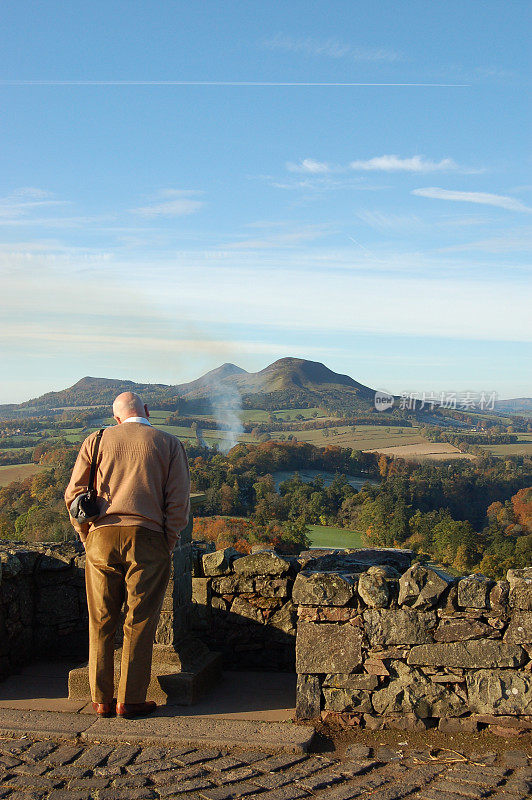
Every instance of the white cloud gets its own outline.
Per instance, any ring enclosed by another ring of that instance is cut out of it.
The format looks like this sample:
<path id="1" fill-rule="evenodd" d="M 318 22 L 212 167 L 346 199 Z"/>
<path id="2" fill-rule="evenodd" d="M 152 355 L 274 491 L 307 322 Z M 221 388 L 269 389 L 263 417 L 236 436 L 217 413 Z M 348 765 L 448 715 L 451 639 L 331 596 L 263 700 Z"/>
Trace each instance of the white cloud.
<path id="1" fill-rule="evenodd" d="M 422 173 L 440 171 L 458 170 L 459 168 L 456 162 L 450 158 L 445 158 L 438 162 L 427 159 L 421 155 L 416 155 L 404 158 L 392 154 L 372 158 L 367 160 L 356 160 L 351 162 L 349 166 L 354 170 L 372 171 L 403 172 L 407 172 Z"/>
<path id="2" fill-rule="evenodd" d="M 525 212 L 532 212 L 532 208 L 526 206 L 520 201 L 509 196 L 480 192 L 473 192 L 453 190 L 449 190 L 436 187 L 427 187 L 413 190 L 412 194 L 419 196 L 435 199 L 474 203 L 499 207 L 509 210 Z"/>
<path id="3" fill-rule="evenodd" d="M 356 46 L 332 38 L 321 40 L 310 37 L 296 37 L 282 34 L 278 34 L 272 38 L 262 43 L 267 49 L 278 50 L 315 57 L 326 57 L 334 59 L 346 59 L 358 62 L 394 62 L 401 58 L 400 54 L 387 48 Z"/>
<path id="4" fill-rule="evenodd" d="M 385 212 L 365 210 L 362 210 L 356 213 L 356 217 L 373 229 L 384 231 L 390 230 L 395 231 L 401 231 L 415 227 L 421 227 L 424 223 L 417 215 L 409 214 L 398 214 Z"/>
<path id="5" fill-rule="evenodd" d="M 230 242 L 225 245 L 227 248 L 242 249 L 288 248 L 298 246 L 302 243 L 317 240 L 331 233 L 331 226 L 323 224 L 305 226 L 292 230 L 282 230 L 259 239 L 246 239 Z"/>
<path id="6" fill-rule="evenodd" d="M 330 172 L 331 168 L 327 163 L 318 161 L 310 158 L 302 159 L 299 163 L 288 162 L 286 166 L 288 170 L 292 172 L 316 174 L 322 174 Z"/>
<path id="7" fill-rule="evenodd" d="M 165 189 L 160 191 L 149 205 L 131 209 L 132 213 L 145 217 L 172 216 L 183 216 L 192 214 L 201 210 L 205 206 L 204 202 L 196 199 L 196 196 L 201 193 L 196 190 Z"/>
<path id="8" fill-rule="evenodd" d="M 23 187 L 14 191 L 10 194 L 0 199 L 0 219 L 4 220 L 15 219 L 26 216 L 36 208 L 64 205 L 66 201 L 54 200 L 52 194 L 44 190 L 33 187 Z"/>

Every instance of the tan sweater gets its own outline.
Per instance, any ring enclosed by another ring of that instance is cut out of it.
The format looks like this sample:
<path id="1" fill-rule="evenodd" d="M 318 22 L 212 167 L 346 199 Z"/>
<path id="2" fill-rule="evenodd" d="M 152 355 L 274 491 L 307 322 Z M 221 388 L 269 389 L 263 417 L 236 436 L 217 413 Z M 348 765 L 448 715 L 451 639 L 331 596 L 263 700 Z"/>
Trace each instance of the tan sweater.
<path id="1" fill-rule="evenodd" d="M 175 437 L 148 425 L 136 422 L 125 422 L 105 430 L 100 443 L 95 484 L 102 514 L 92 523 L 81 525 L 71 517 L 71 521 L 83 542 L 91 529 L 114 525 L 134 526 L 138 525 L 165 533 L 170 550 L 175 546 L 180 532 L 187 526 L 190 506 L 190 480 L 187 458 L 182 443 Z M 65 500 L 68 510 L 74 498 L 87 490 L 92 455 L 97 431 L 86 438 L 81 447 L 65 495 Z"/>

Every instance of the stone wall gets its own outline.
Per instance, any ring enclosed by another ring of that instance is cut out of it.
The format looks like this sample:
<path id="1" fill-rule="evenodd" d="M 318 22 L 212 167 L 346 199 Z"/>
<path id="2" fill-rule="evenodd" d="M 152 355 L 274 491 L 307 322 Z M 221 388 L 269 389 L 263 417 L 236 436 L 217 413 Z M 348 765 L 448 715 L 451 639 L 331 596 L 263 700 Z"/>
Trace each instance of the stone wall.
<path id="1" fill-rule="evenodd" d="M 2 541 L 0 545 L 0 678 L 4 678 L 34 658 L 50 656 L 74 655 L 81 658 L 85 655 L 87 646 L 87 614 L 84 578 L 84 557 L 81 545 L 18 545 Z"/>
<path id="2" fill-rule="evenodd" d="M 293 593 L 300 580 L 299 575 L 302 569 L 332 568 L 340 562 L 343 570 L 364 570 L 375 561 L 375 550 L 339 551 L 310 550 L 297 557 L 284 555 L 259 547 L 246 556 L 231 548 L 216 551 L 211 543 L 193 541 L 192 609 L 191 626 L 195 634 L 212 648 L 222 652 L 225 669 L 251 669 L 269 671 L 295 670 L 295 643 L 297 624 L 298 600 Z M 405 570 L 411 560 L 411 551 L 381 550 L 379 557 L 385 562 Z"/>
<path id="3" fill-rule="evenodd" d="M 349 724 L 360 724 L 370 728 L 392 727 L 421 729 L 438 725 L 444 731 L 475 730 L 489 725 L 497 732 L 515 731 L 520 727 L 532 727 L 532 568 L 508 571 L 507 580 L 495 582 L 479 575 L 457 578 L 416 563 L 401 574 L 390 566 L 376 565 L 361 573 L 335 571 L 301 570 L 294 584 L 292 598 L 298 605 L 296 667 L 298 675 L 297 710 L 298 718 L 333 717 Z"/>
<path id="4" fill-rule="evenodd" d="M 294 670 L 298 673 L 296 714 L 299 719 L 333 717 L 345 724 L 360 724 L 371 729 L 386 726 L 422 728 L 438 725 L 443 730 L 475 730 L 487 725 L 502 732 L 532 725 L 532 568 L 508 571 L 507 580 L 495 582 L 481 576 L 456 578 L 422 564 L 412 564 L 412 551 L 391 549 L 327 551 L 311 550 L 294 557 L 262 549 L 245 556 L 233 549 L 215 550 L 209 543 L 190 542 L 191 524 L 174 556 L 173 571 L 156 636 L 157 645 L 176 648 L 188 636 L 194 644 L 199 638 L 209 649 L 222 652 L 225 669 Z M 34 658 L 63 655 L 85 657 L 87 644 L 87 617 L 84 582 L 84 555 L 80 544 L 18 546 L 0 542 L 0 679 Z"/>
<path id="5" fill-rule="evenodd" d="M 377 728 L 385 726 L 422 729 L 438 725 L 443 730 L 475 730 L 488 725 L 502 732 L 532 725 L 532 568 L 508 571 L 507 580 L 495 582 L 479 575 L 459 578 L 420 564 L 412 564 L 412 552 L 399 550 L 307 551 L 296 558 L 264 550 L 245 556 L 231 549 L 214 551 L 207 543 L 194 543 L 192 627 L 208 645 L 223 652 L 226 669 L 297 670 L 297 718 L 334 717 L 345 723 Z"/>
<path id="6" fill-rule="evenodd" d="M 191 630 L 211 648 L 223 654 L 223 664 L 226 669 L 247 669 L 283 671 L 293 670 L 295 663 L 295 642 L 297 611 L 291 599 L 294 580 L 300 566 L 295 558 L 281 556 L 271 551 L 258 552 L 245 556 L 233 549 L 217 550 L 212 546 L 203 543 L 193 542 L 194 550 L 192 588 Z"/>
<path id="7" fill-rule="evenodd" d="M 85 552 L 80 542 L 57 544 L 25 544 L 3 541 L 0 545 L 0 680 L 34 659 L 64 657 L 84 659 L 88 656 L 88 619 L 85 588 Z M 192 519 L 181 535 L 180 543 L 173 553 L 171 576 L 164 600 L 155 640 L 158 645 L 175 646 L 187 636 L 190 624 L 192 551 L 191 545 Z M 118 629 L 115 644 L 120 645 L 122 632 Z"/>

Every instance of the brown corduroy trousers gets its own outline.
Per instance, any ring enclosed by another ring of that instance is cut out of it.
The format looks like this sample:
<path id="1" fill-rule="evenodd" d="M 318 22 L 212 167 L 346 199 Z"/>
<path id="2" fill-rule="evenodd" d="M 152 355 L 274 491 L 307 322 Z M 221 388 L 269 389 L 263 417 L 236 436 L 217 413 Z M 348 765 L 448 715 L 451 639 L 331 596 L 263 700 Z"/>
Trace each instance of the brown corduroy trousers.
<path id="1" fill-rule="evenodd" d="M 114 638 L 124 600 L 126 605 L 120 679 L 116 701 L 123 703 L 144 703 L 150 679 L 154 637 L 166 588 L 169 580 L 171 558 L 165 535 L 139 526 L 107 526 L 90 531 L 86 543 L 86 585 L 89 619 L 89 677 L 92 700 L 99 703 L 111 702 L 114 695 Z"/>

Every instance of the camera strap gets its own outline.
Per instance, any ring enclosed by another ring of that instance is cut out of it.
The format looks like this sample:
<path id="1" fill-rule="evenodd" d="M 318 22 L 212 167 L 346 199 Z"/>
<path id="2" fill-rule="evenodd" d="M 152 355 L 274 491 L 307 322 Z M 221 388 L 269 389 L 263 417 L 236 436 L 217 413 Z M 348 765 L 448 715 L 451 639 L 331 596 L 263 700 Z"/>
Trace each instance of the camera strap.
<path id="1" fill-rule="evenodd" d="M 98 432 L 97 436 L 95 440 L 94 448 L 91 463 L 88 485 L 88 493 L 91 494 L 94 492 L 94 484 L 96 472 L 97 460 L 100 442 L 105 428 L 101 428 Z"/>

